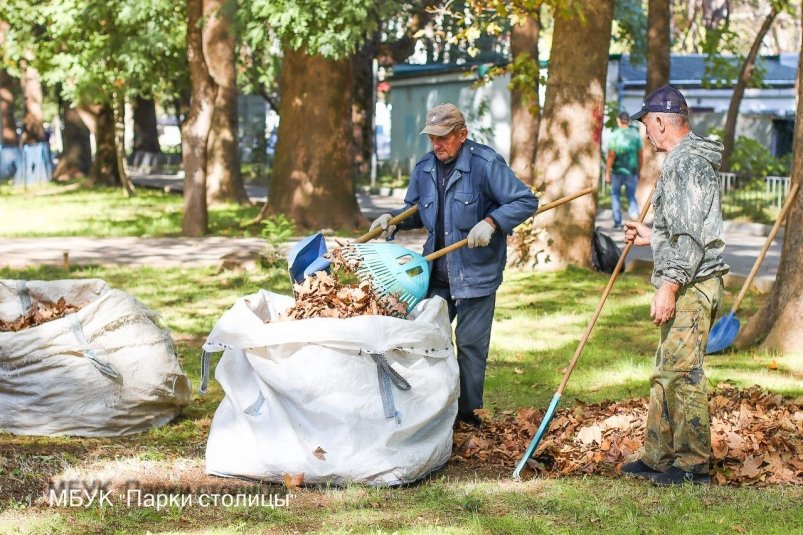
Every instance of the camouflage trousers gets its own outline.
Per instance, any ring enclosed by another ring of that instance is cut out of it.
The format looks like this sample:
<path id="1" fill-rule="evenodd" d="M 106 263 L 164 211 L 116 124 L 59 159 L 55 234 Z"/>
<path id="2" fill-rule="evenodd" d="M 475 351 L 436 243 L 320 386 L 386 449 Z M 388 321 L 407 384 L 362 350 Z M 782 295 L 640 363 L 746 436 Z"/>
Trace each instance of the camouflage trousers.
<path id="1" fill-rule="evenodd" d="M 706 379 L 702 368 L 708 334 L 722 299 L 723 287 L 721 276 L 710 279 L 682 287 L 677 295 L 675 318 L 662 326 L 660 343 L 656 353 L 655 367 L 651 380 L 651 389 L 642 461 L 655 470 L 666 471 L 673 465 L 687 472 L 708 473 L 711 445 Z"/>

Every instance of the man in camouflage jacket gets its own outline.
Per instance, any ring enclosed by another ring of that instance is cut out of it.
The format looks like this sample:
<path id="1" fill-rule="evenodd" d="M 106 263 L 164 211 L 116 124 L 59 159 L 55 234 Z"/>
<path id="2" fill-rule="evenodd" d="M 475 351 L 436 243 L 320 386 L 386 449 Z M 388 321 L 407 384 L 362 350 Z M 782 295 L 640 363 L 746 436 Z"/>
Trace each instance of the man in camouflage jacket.
<path id="1" fill-rule="evenodd" d="M 642 121 L 646 127 L 647 137 L 656 150 L 668 152 L 652 200 L 655 216 L 652 230 L 642 223 L 625 221 L 625 242 L 652 246 L 654 261 L 652 283 L 657 289 L 651 305 L 651 318 L 662 330 L 651 381 L 651 391 L 644 449 L 639 459 L 622 465 L 622 473 L 648 478 L 658 485 L 671 485 L 686 482 L 704 484 L 709 482 L 709 463 L 711 447 L 706 381 L 703 369 L 703 359 L 709 331 L 722 299 L 722 277 L 729 269 L 722 257 L 724 248 L 718 171 L 721 160 L 722 144 L 699 137 L 689 129 L 687 104 L 679 91 L 668 85 L 651 93 L 633 119 Z"/>

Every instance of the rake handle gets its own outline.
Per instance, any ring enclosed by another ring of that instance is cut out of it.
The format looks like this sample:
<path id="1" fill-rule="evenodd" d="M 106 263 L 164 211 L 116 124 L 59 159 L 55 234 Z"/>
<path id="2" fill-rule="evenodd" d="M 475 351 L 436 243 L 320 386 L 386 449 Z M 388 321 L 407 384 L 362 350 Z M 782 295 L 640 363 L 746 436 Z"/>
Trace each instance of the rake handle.
<path id="1" fill-rule="evenodd" d="M 395 225 L 400 223 L 416 213 L 418 210 L 418 205 L 414 205 L 388 221 L 388 226 Z M 354 243 L 365 243 L 381 235 L 384 230 L 380 225 L 374 229 L 356 239 Z"/>
<path id="2" fill-rule="evenodd" d="M 542 206 L 535 212 L 534 216 L 551 209 L 569 202 L 579 197 L 587 194 L 593 192 L 595 188 L 589 187 Z M 429 261 L 439 258 L 451 252 L 464 246 L 468 243 L 468 239 L 466 238 L 432 253 L 426 256 L 425 259 Z"/>
<path id="3" fill-rule="evenodd" d="M 790 207 L 793 200 L 797 193 L 800 184 L 795 182 L 792 186 L 780 213 L 771 230 L 758 257 L 751 270 L 731 310 L 732 313 L 735 313 L 739 307 L 760 267 L 765 257 L 768 250 L 778 231 L 787 211 Z"/>
<path id="4" fill-rule="evenodd" d="M 561 382 L 556 392 L 556 396 L 561 396 L 572 372 L 582 352 L 612 288 L 615 281 L 622 269 L 626 258 L 633 246 L 634 242 L 629 242 L 625 247 L 604 291 L 588 325 L 568 366 Z M 638 222 L 642 224 L 652 203 L 646 202 L 639 216 Z M 655 184 L 648 198 L 651 199 L 657 185 Z"/>

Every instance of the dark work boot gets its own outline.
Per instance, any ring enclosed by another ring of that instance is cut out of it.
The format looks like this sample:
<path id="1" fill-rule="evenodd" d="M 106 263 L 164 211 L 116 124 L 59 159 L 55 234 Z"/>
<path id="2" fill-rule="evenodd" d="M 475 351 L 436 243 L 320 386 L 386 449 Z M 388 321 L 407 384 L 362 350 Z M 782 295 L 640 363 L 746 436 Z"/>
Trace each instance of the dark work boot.
<path id="1" fill-rule="evenodd" d="M 482 424 L 482 420 L 476 415 L 472 413 L 458 413 L 457 417 L 457 421 L 465 424 L 477 430 L 481 428 Z"/>
<path id="2" fill-rule="evenodd" d="M 710 476 L 707 474 L 696 474 L 692 472 L 687 472 L 678 467 L 672 466 L 666 473 L 656 473 L 647 475 L 653 484 L 660 486 L 666 486 L 679 485 L 685 483 L 704 485 L 710 484 Z"/>
<path id="3" fill-rule="evenodd" d="M 642 460 L 639 459 L 634 461 L 622 464 L 621 471 L 623 475 L 637 477 L 646 477 L 650 474 L 660 474 L 661 472 L 653 469 L 644 463 Z"/>

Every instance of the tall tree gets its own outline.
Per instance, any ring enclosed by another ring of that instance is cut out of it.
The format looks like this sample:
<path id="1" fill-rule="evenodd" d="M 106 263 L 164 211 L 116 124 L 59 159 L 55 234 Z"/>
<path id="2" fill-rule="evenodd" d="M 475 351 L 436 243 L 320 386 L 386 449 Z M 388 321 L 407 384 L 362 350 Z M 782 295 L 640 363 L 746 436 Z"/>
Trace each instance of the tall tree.
<path id="1" fill-rule="evenodd" d="M 657 88 L 669 84 L 670 78 L 670 62 L 671 54 L 670 27 L 671 11 L 670 0 L 648 0 L 647 77 L 645 91 L 645 97 Z M 665 154 L 653 150 L 649 143 L 645 142 L 643 152 L 642 166 L 637 186 L 636 197 L 640 207 L 649 202 L 649 196 L 658 178 Z"/>
<path id="2" fill-rule="evenodd" d="M 556 16 L 550 59 L 545 104 L 542 112 L 535 170 L 536 176 L 535 184 L 546 199 L 556 199 L 587 187 L 594 187 L 599 182 L 601 154 L 600 140 L 604 117 L 605 88 L 614 4 L 613 0 L 584 0 L 578 3 L 582 6 L 582 21 L 570 16 Z M 586 267 L 591 267 L 591 243 L 596 212 L 596 198 L 587 196 L 572 203 L 547 212 L 538 219 L 543 228 L 530 251 L 531 260 L 543 269 L 560 269 L 570 264 Z M 582 32 L 582 40 L 576 37 Z"/>
<path id="3" fill-rule="evenodd" d="M 62 139 L 62 151 L 52 174 L 55 179 L 69 179 L 88 175 L 91 167 L 91 154 L 90 131 L 77 109 L 68 105 L 64 100 L 60 99 L 59 106 L 63 124 L 61 135 Z"/>
<path id="4" fill-rule="evenodd" d="M 376 90 L 374 76 L 374 60 L 378 67 L 387 68 L 404 61 L 414 53 L 417 40 L 414 36 L 425 31 L 425 27 L 431 24 L 434 10 L 441 2 L 434 0 L 420 0 L 408 3 L 399 3 L 392 15 L 376 22 L 381 29 L 374 31 L 351 58 L 353 86 L 353 98 L 352 113 L 354 152 L 354 172 L 356 176 L 364 176 L 371 172 L 372 159 L 375 149 L 374 121 L 376 98 Z"/>
<path id="5" fill-rule="evenodd" d="M 360 210 L 355 197 L 351 174 L 352 152 L 351 90 L 352 86 L 350 62 L 348 58 L 334 60 L 319 55 L 309 56 L 304 49 L 294 50 L 287 48 L 284 52 L 284 64 L 281 86 L 280 123 L 268 205 L 277 213 L 285 213 L 302 228 L 341 227 L 353 228 L 362 225 Z M 327 83 L 314 85 L 312 79 L 325 79 Z"/>
<path id="6" fill-rule="evenodd" d="M 779 10 L 778 3 L 772 3 L 769 13 L 765 17 L 746 58 L 743 63 L 731 96 L 723 137 L 722 171 L 730 171 L 729 159 L 734 147 L 735 133 L 739 110 L 744 93 L 753 75 L 760 46 L 778 14 Z"/>
<path id="7" fill-rule="evenodd" d="M 540 29 L 540 6 L 534 8 L 534 13 L 522 17 L 519 23 L 511 27 L 511 54 L 513 58 L 513 66 L 511 74 L 511 131 L 510 164 L 517 176 L 527 184 L 533 184 L 535 177 L 533 172 L 536 155 L 540 114 L 540 104 L 538 99 L 540 71 L 538 44 Z"/>
<path id="8" fill-rule="evenodd" d="M 23 132 L 21 138 L 22 144 L 35 144 L 45 141 L 44 121 L 42 104 L 43 100 L 41 81 L 39 73 L 35 68 L 27 64 L 23 64 L 22 74 L 23 74 L 21 81 L 24 103 Z"/>
<path id="9" fill-rule="evenodd" d="M 737 345 L 746 346 L 761 340 L 761 348 L 767 351 L 803 355 L 803 339 L 800 335 L 803 330 L 803 266 L 803 193 L 798 193 L 787 215 L 780 264 L 772 290 L 764 305 L 741 330 L 736 340 Z M 791 184 L 803 184 L 803 43 L 801 43 L 797 75 L 797 108 L 794 135 L 794 152 L 791 176 Z"/>
<path id="10" fill-rule="evenodd" d="M 393 3 L 384 1 L 368 2 L 353 0 L 296 0 L 270 1 L 253 1 L 255 15 L 265 18 L 283 43 L 284 65 L 281 81 L 280 121 L 277 146 L 268 199 L 258 218 L 280 213 L 290 216 L 300 226 L 306 228 L 330 228 L 363 226 L 364 222 L 354 195 L 352 168 L 352 80 L 349 56 L 377 26 L 377 22 Z"/>
<path id="11" fill-rule="evenodd" d="M 182 223 L 182 233 L 187 236 L 200 236 L 208 231 L 208 216 L 206 194 L 206 180 L 207 150 L 212 124 L 217 87 L 208 69 L 203 48 L 203 32 L 202 21 L 205 13 L 205 0 L 187 0 L 187 16 L 186 39 L 191 91 L 190 106 L 187 116 L 182 126 L 182 157 L 185 174 L 184 185 L 184 213 Z"/>
<path id="12" fill-rule="evenodd" d="M 236 66 L 235 48 L 236 42 L 235 30 L 233 22 L 236 15 L 237 0 L 204 0 L 204 9 L 206 20 L 202 33 L 204 56 L 209 73 L 217 87 L 211 130 L 209 136 L 206 168 L 207 178 L 207 203 L 235 202 L 243 204 L 249 204 L 241 173 L 238 129 Z"/>
<path id="13" fill-rule="evenodd" d="M 122 185 L 127 178 L 121 176 L 125 169 L 120 167 L 118 159 L 118 149 L 115 131 L 115 113 L 110 103 L 89 105 L 84 107 L 85 113 L 91 114 L 92 118 L 91 124 L 95 127 L 91 129 L 95 137 L 95 156 L 90 169 L 89 178 L 91 184 L 112 187 Z"/>
<path id="14" fill-rule="evenodd" d="M 183 5 L 165 0 L 150 0 L 132 3 L 121 0 L 6 0 L 0 4 L 0 19 L 8 21 L 10 27 L 3 52 L 6 60 L 18 71 L 24 64 L 36 68 L 41 74 L 43 83 L 51 87 L 59 87 L 63 98 L 73 106 L 88 106 L 99 111 L 107 106 L 112 112 L 98 115 L 99 131 L 95 133 L 98 148 L 110 146 L 115 164 L 104 161 L 97 164 L 93 174 L 100 183 L 116 183 L 129 193 L 132 187 L 125 174 L 123 137 L 125 101 L 137 95 L 148 96 L 174 90 L 181 82 L 186 56 L 180 53 L 179 43 L 183 43 L 183 27 L 177 22 L 183 20 Z M 106 128 L 104 120 L 111 116 L 112 128 Z M 114 173 L 107 177 L 102 173 Z"/>
<path id="15" fill-rule="evenodd" d="M 153 98 L 148 98 L 138 95 L 133 98 L 133 144 L 132 149 L 134 153 L 153 153 L 157 154 L 161 152 L 158 136 L 158 128 L 156 110 L 156 104 Z"/>
<path id="16" fill-rule="evenodd" d="M 14 114 L 15 93 L 14 86 L 18 84 L 14 78 L 8 74 L 7 69 L 0 69 L 0 144 L 7 145 L 18 145 L 18 136 L 16 130 L 16 120 Z"/>

